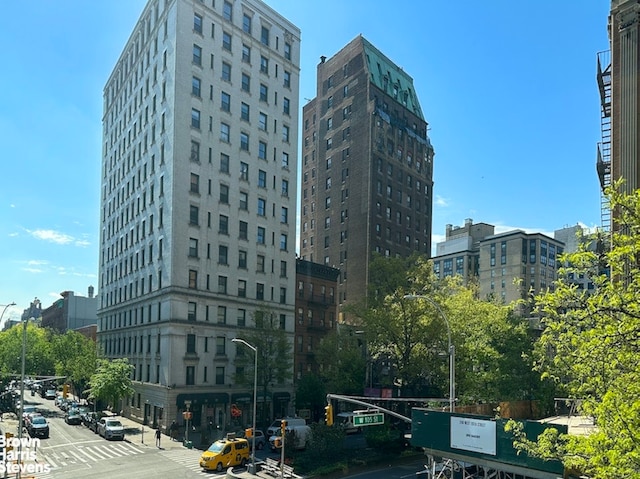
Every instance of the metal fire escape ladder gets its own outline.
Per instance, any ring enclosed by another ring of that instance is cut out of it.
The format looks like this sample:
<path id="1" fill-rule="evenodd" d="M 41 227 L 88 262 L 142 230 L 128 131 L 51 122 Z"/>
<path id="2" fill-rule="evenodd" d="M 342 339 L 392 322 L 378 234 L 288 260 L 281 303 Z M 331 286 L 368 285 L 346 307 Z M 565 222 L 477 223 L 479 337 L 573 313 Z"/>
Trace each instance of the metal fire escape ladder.
<path id="1" fill-rule="evenodd" d="M 611 230 L 611 212 L 609 199 L 605 194 L 605 189 L 611 185 L 611 124 L 612 102 L 611 91 L 612 87 L 611 64 L 611 55 L 610 50 L 597 53 L 597 80 L 601 104 L 601 140 L 597 145 L 597 162 L 596 166 L 601 187 L 601 226 L 604 232 L 609 233 Z"/>

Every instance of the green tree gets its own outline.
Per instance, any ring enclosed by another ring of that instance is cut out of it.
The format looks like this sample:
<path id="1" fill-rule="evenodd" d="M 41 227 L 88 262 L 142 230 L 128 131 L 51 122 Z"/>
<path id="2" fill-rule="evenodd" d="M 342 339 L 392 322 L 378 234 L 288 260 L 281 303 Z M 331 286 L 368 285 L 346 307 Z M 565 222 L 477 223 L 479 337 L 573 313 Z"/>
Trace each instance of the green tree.
<path id="1" fill-rule="evenodd" d="M 257 377 L 259 390 L 265 399 L 274 386 L 283 384 L 287 381 L 292 381 L 293 362 L 292 357 L 292 347 L 286 331 L 282 329 L 278 318 L 269 310 L 259 310 L 254 313 L 253 317 L 255 329 L 247 329 L 241 338 L 258 349 L 258 372 Z M 244 345 L 236 344 L 238 354 L 236 362 L 238 366 L 242 367 L 242 374 L 236 376 L 236 383 L 241 384 L 253 385 L 254 373 L 254 360 L 253 353 Z M 262 401 L 262 410 L 258 412 L 258 416 L 262 421 L 268 416 L 267 401 Z"/>
<path id="2" fill-rule="evenodd" d="M 317 347 L 315 352 L 317 361 L 321 368 L 320 376 L 328 393 L 347 395 L 362 394 L 365 382 L 366 368 L 366 361 L 363 340 L 362 336 L 354 334 L 353 330 L 348 329 L 337 332 L 333 332 L 326 336 L 322 342 Z"/>
<path id="3" fill-rule="evenodd" d="M 42 328 L 31 322 L 26 322 L 25 359 L 25 372 L 26 376 L 41 375 L 53 375 L 55 371 L 51 345 L 52 332 Z M 6 331 L 0 332 L 0 371 L 3 376 L 21 374 L 21 365 L 24 323 L 14 326 Z"/>
<path id="4" fill-rule="evenodd" d="M 119 402 L 122 398 L 133 395 L 135 391 L 132 386 L 131 376 L 134 370 L 134 366 L 130 364 L 126 358 L 113 360 L 105 359 L 98 359 L 96 372 L 91 377 L 89 381 L 88 398 L 96 400 L 103 400 L 114 409 L 118 408 Z"/>
<path id="5" fill-rule="evenodd" d="M 319 375 L 312 373 L 305 373 L 296 385 L 295 404 L 297 410 L 302 409 L 310 409 L 313 413 L 314 418 L 318 416 L 319 411 L 323 411 L 326 404 L 326 397 L 327 391 L 325 383 Z"/>
<path id="6" fill-rule="evenodd" d="M 638 478 L 640 474 L 640 350 L 640 190 L 627 195 L 618 193 L 618 184 L 607 191 L 614 216 L 615 231 L 611 236 L 611 248 L 605 251 L 597 248 L 583 248 L 577 253 L 566 255 L 563 259 L 567 266 L 559 271 L 559 277 L 554 290 L 537 297 L 537 304 L 546 326 L 539 344 L 537 365 L 543 376 L 553 379 L 558 385 L 560 394 L 579 400 L 582 414 L 595 418 L 596 431 L 586 436 L 572 436 L 550 433 L 538 440 L 537 444 L 519 443 L 530 451 L 544 457 L 556 456 L 567 466 L 578 470 L 592 478 Z M 590 278 L 596 284 L 592 294 L 578 287 L 570 278 L 582 276 Z"/>
<path id="7" fill-rule="evenodd" d="M 81 334 L 76 331 L 69 330 L 62 334 L 58 334 L 53 336 L 51 344 L 52 352 L 55 363 L 55 372 L 57 376 L 65 376 L 71 383 L 74 389 L 78 394 L 82 394 L 85 390 L 91 377 L 96 370 L 97 362 L 96 346 L 94 341 Z"/>

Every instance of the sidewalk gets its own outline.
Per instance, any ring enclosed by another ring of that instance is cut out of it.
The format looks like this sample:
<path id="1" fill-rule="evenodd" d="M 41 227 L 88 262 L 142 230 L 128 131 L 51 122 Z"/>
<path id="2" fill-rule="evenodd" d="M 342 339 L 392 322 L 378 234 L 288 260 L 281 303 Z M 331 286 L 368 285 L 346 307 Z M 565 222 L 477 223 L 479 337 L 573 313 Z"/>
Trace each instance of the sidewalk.
<path id="1" fill-rule="evenodd" d="M 108 411 L 104 411 L 105 416 L 116 418 L 122 423 L 125 431 L 125 441 L 138 446 L 155 447 L 156 442 L 155 437 L 156 429 L 147 425 L 143 425 L 130 419 Z M 161 433 L 160 448 L 165 450 L 172 449 L 187 449 L 181 440 L 174 441 L 167 435 Z"/>

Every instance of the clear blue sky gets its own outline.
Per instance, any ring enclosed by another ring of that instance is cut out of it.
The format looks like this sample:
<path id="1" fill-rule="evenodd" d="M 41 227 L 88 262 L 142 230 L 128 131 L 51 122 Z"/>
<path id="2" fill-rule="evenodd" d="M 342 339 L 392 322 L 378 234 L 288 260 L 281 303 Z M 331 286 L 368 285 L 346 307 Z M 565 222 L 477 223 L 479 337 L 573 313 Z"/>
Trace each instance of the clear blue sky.
<path id="1" fill-rule="evenodd" d="M 322 54 L 329 57 L 360 33 L 412 76 L 436 152 L 433 218 L 434 244 L 443 238 L 446 224 L 463 225 L 465 218 L 496 225 L 498 232 L 516 228 L 544 232 L 579 223 L 592 227 L 600 224 L 599 186 L 595 171 L 596 144 L 600 136 L 600 114 L 596 78 L 596 53 L 608 49 L 607 30 L 608 0 L 485 0 L 397 0 L 389 3 L 376 0 L 267 0 L 268 4 L 299 27 L 302 37 L 300 105 L 316 95 L 316 67 Z M 0 79 L 0 147 L 3 171 L 0 182 L 0 310 L 11 301 L 18 303 L 4 316 L 15 318 L 37 296 L 47 308 L 66 289 L 85 296 L 89 285 L 98 286 L 99 222 L 102 88 L 145 4 L 145 0 L 37 0 L 26 2 L 4 2 L 0 23 L 0 44 L 4 46 Z"/>

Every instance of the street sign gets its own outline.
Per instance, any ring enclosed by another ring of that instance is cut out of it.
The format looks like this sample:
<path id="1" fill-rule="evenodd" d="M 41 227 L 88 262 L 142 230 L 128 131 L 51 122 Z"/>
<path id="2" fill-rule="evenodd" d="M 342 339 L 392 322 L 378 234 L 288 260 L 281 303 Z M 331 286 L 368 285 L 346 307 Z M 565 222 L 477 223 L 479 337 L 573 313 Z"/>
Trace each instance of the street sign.
<path id="1" fill-rule="evenodd" d="M 384 414 L 380 413 L 376 413 L 374 414 L 361 414 L 353 416 L 353 420 L 354 426 L 360 427 L 361 426 L 379 425 L 384 424 Z"/>

